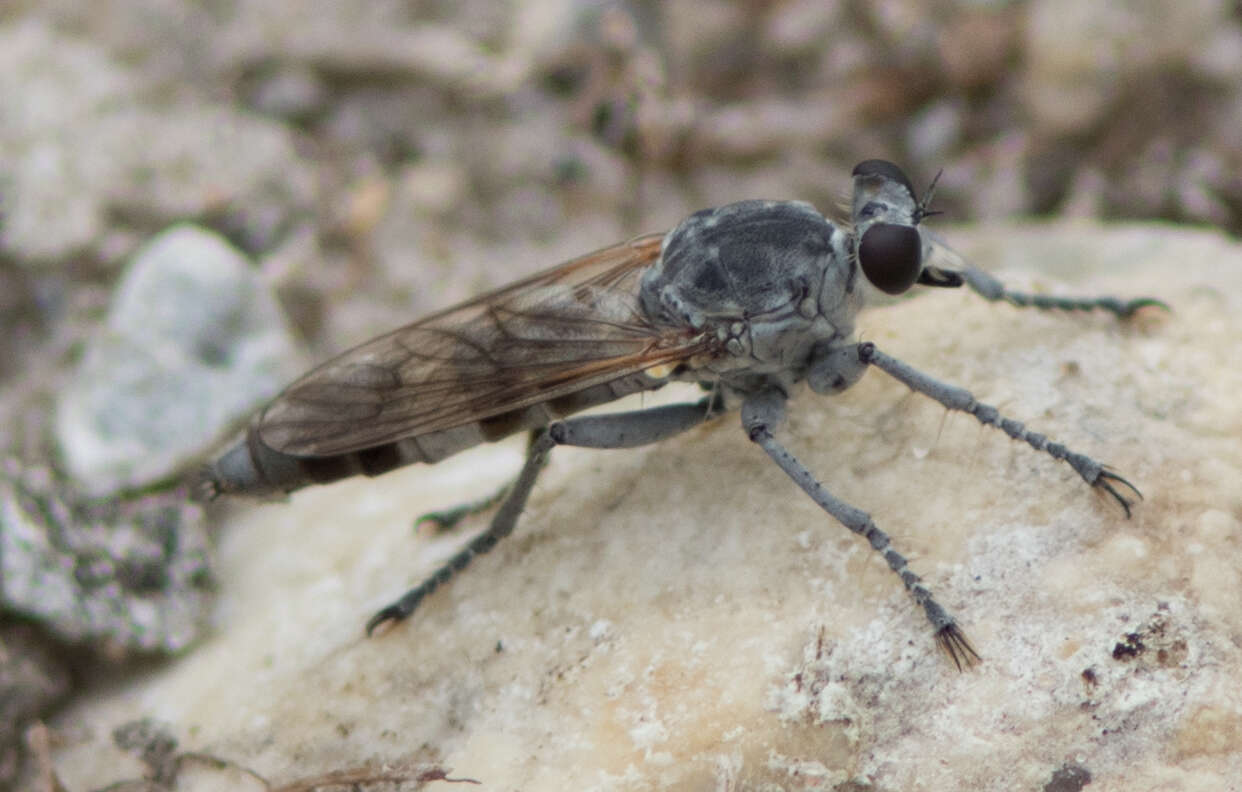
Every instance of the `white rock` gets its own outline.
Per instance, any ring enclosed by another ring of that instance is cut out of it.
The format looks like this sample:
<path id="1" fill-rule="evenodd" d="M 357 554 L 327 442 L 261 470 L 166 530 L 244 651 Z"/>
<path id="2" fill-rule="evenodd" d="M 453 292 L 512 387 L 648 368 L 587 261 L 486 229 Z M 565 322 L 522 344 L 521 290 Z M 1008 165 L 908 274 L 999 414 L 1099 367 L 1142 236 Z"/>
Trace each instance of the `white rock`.
<path id="1" fill-rule="evenodd" d="M 294 373 L 300 357 L 274 297 L 242 255 L 217 235 L 192 226 L 179 226 L 166 231 L 140 250 L 118 285 L 106 323 L 89 342 L 75 376 L 57 398 L 56 430 L 65 468 L 87 492 L 102 496 L 123 487 L 140 487 L 169 475 L 211 442 L 232 422 L 265 398 L 273 396 Z"/>
<path id="2" fill-rule="evenodd" d="M 881 789 L 1036 789 L 1087 770 L 1094 788 L 1223 789 L 1242 775 L 1242 611 L 1237 568 L 1242 514 L 1242 365 L 1242 248 L 1216 235 L 1170 228 L 1075 226 L 999 227 L 948 236 L 975 259 L 1016 286 L 1064 293 L 1156 295 L 1174 307 L 1121 324 L 1106 316 L 1049 314 L 986 303 L 965 291 L 932 293 L 863 315 L 859 333 L 893 355 L 973 392 L 1036 430 L 1115 466 L 1146 494 L 1129 521 L 1061 464 L 929 402 L 875 371 L 838 399 L 798 394 L 783 437 L 834 493 L 871 512 L 967 629 L 985 662 L 960 674 L 936 651 L 926 623 L 876 555 L 813 506 L 742 434 L 735 415 L 650 449 L 621 452 L 558 450 L 515 535 L 434 595 L 410 621 L 373 640 L 361 637 L 364 618 L 442 561 L 465 537 L 411 538 L 412 515 L 484 492 L 517 468 L 521 443 L 475 450 L 442 464 L 300 493 L 289 503 L 235 513 L 222 539 L 218 634 L 182 660 L 60 714 L 54 764 L 68 788 L 84 789 L 137 773 L 105 738 L 112 726 L 147 715 L 175 724 L 184 748 L 236 760 L 278 783 L 343 767 L 429 758 L 490 788 L 537 790 L 820 788 L 850 779 Z"/>

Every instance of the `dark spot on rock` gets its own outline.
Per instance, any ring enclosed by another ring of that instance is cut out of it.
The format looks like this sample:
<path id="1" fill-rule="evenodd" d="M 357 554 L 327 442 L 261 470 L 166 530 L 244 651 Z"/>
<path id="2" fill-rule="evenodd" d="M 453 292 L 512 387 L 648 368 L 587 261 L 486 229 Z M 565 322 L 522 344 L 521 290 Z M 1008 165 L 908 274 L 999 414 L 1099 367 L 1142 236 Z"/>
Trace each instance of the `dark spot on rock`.
<path id="1" fill-rule="evenodd" d="M 1086 768 L 1076 764 L 1067 764 L 1054 771 L 1049 782 L 1043 786 L 1043 792 L 1079 792 L 1092 781 L 1090 772 Z"/>

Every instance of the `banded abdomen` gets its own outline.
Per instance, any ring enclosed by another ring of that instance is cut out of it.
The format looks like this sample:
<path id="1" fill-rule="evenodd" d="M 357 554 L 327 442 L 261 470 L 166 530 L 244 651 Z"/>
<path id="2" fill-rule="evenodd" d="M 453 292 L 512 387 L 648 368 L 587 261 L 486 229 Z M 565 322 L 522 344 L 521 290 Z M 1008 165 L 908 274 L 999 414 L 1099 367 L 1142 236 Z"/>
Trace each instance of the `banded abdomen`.
<path id="1" fill-rule="evenodd" d="M 533 405 L 503 412 L 462 425 L 417 435 L 342 454 L 311 456 L 287 454 L 266 444 L 261 435 L 264 414 L 260 413 L 238 441 L 205 468 L 195 489 L 201 499 L 211 499 L 220 495 L 267 496 L 292 492 L 309 485 L 328 483 L 357 475 L 376 476 L 413 463 L 434 463 L 479 444 L 497 441 L 519 432 L 544 427 L 556 419 L 641 391 L 661 388 L 668 380 L 640 372 Z"/>

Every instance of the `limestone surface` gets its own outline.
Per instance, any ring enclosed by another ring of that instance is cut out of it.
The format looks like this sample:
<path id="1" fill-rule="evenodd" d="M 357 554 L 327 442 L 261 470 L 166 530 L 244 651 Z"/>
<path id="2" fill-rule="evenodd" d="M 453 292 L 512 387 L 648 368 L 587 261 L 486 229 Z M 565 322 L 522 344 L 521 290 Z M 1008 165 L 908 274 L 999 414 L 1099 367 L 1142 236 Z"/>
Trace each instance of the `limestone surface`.
<path id="1" fill-rule="evenodd" d="M 1063 465 L 964 415 L 950 413 L 875 370 L 839 398 L 798 393 L 780 437 L 840 497 L 870 512 L 960 620 L 984 662 L 961 674 L 937 650 L 924 620 L 875 553 L 812 505 L 743 435 L 734 414 L 655 447 L 613 453 L 558 449 L 515 534 L 428 600 L 409 622 L 367 640 L 363 621 L 486 524 L 480 516 L 450 535 L 414 535 L 412 516 L 489 492 L 518 468 L 521 442 L 477 449 L 437 465 L 305 491 L 285 503 L 223 510 L 216 633 L 194 652 L 60 714 L 53 764 L 68 789 L 83 790 L 142 774 L 139 764 L 109 744 L 113 727 L 147 716 L 169 724 L 183 749 L 228 759 L 277 783 L 342 769 L 425 762 L 493 789 L 551 790 L 744 789 L 923 790 L 1082 789 L 1223 790 L 1242 777 L 1242 248 L 1220 235 L 1170 226 L 992 226 L 946 234 L 966 255 L 1016 287 L 1038 292 L 1159 297 L 1174 309 L 1147 311 L 1123 324 L 1106 315 L 1046 313 L 986 302 L 965 291 L 940 290 L 866 312 L 859 336 L 930 374 L 966 387 L 1008 416 L 1113 466 L 1144 492 L 1130 519 Z"/>

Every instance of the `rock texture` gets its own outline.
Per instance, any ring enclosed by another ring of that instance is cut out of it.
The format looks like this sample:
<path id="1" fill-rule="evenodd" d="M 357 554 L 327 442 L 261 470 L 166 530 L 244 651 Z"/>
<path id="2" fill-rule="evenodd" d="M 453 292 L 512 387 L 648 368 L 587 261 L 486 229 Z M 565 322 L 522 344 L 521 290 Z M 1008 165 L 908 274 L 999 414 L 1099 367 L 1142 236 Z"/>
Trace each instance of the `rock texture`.
<path id="1" fill-rule="evenodd" d="M 657 447 L 623 452 L 558 450 L 516 534 L 427 601 L 412 620 L 372 640 L 361 637 L 365 617 L 444 559 L 483 519 L 470 520 L 459 534 L 412 537 L 411 516 L 483 493 L 518 467 L 520 443 L 478 449 L 441 464 L 299 493 L 289 503 L 223 512 L 217 633 L 195 651 L 155 672 L 82 702 L 58 716 L 54 766 L 68 788 L 79 791 L 140 774 L 140 766 L 108 743 L 113 727 L 146 716 L 167 722 L 185 749 L 225 757 L 277 783 L 334 770 L 426 761 L 499 790 L 748 789 L 924 790 L 1121 789 L 1223 790 L 1242 776 L 1242 444 L 1242 365 L 1242 247 L 1214 234 L 1165 227 L 1078 225 L 995 227 L 949 234 L 955 246 L 1014 286 L 1047 292 L 1157 296 L 1173 306 L 1119 323 L 1106 316 L 1050 314 L 987 303 L 966 291 L 928 294 L 864 314 L 861 337 L 1068 445 L 1110 463 L 1145 493 L 1132 518 L 1088 490 L 1069 468 L 909 392 L 877 371 L 838 399 L 799 394 L 782 437 L 835 494 L 870 512 L 963 623 L 985 661 L 960 674 L 936 651 L 923 619 L 873 552 L 817 510 L 742 434 L 733 415 Z"/>
<path id="2" fill-rule="evenodd" d="M 189 466 L 243 414 L 272 396 L 295 374 L 299 351 L 274 296 L 244 256 L 216 234 L 191 225 L 179 225 L 160 234 L 138 252 L 118 282 L 107 317 L 87 343 L 80 365 L 58 394 L 56 418 L 57 439 L 64 468 L 79 488 L 95 496 L 149 486 Z"/>

